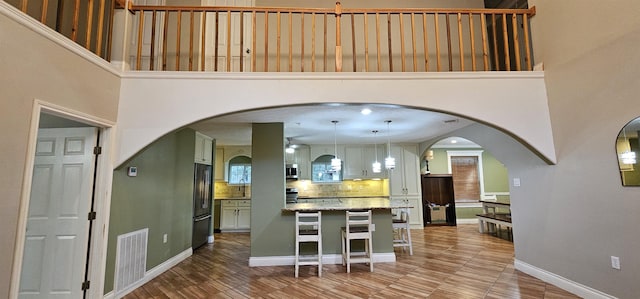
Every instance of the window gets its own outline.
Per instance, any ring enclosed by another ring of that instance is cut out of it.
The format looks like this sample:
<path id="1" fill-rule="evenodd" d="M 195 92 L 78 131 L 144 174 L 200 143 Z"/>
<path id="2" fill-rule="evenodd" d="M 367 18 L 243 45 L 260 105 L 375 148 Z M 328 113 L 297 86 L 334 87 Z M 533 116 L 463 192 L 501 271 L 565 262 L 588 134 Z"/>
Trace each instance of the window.
<path id="1" fill-rule="evenodd" d="M 335 156 L 331 155 L 324 155 L 319 157 L 312 162 L 312 182 L 340 182 L 342 179 L 342 170 L 337 172 L 331 170 L 331 159 Z"/>
<path id="2" fill-rule="evenodd" d="M 251 158 L 244 156 L 233 157 L 229 162 L 229 169 L 228 171 L 229 175 L 229 179 L 228 184 L 251 184 Z"/>

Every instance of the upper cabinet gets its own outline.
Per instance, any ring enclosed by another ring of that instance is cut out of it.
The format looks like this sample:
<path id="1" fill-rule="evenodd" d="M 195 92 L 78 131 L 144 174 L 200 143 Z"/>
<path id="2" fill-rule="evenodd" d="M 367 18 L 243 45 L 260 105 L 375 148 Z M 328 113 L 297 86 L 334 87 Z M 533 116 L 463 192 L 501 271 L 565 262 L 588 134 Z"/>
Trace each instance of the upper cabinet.
<path id="1" fill-rule="evenodd" d="M 420 196 L 420 184 L 419 161 L 418 149 L 417 145 L 392 145 L 391 150 L 391 156 L 395 158 L 396 162 L 396 166 L 394 170 L 390 171 L 390 196 Z"/>
<path id="2" fill-rule="evenodd" d="M 384 162 L 384 150 L 379 149 L 377 154 L 374 146 L 345 146 L 344 179 L 365 179 L 384 178 L 386 172 L 374 173 L 372 167 L 373 162 L 376 161 L 376 153 L 377 155 L 377 161 L 383 164 Z"/>
<path id="3" fill-rule="evenodd" d="M 213 145 L 212 138 L 198 132 L 196 132 L 195 141 L 195 156 L 194 161 L 201 164 L 212 165 L 213 149 Z"/>
<path id="4" fill-rule="evenodd" d="M 298 179 L 303 180 L 311 180 L 311 166 L 310 151 L 310 147 L 302 145 L 295 148 L 295 153 L 285 153 L 285 160 L 286 164 L 298 164 Z"/>

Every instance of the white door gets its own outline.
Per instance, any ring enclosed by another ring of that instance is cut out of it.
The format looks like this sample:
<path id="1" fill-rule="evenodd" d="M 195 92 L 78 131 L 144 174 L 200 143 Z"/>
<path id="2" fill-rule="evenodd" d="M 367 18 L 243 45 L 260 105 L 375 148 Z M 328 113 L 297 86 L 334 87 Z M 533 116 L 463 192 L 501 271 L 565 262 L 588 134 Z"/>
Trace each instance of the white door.
<path id="1" fill-rule="evenodd" d="M 88 239 L 88 215 L 91 201 L 94 170 L 94 160 L 93 149 L 96 143 L 97 128 L 40 129 L 38 134 L 31 192 L 28 215 L 19 293 L 19 298 L 80 298 L 83 293 L 81 288 L 84 277 Z"/>
<path id="2" fill-rule="evenodd" d="M 251 13 L 243 13 L 243 26 L 242 39 L 240 32 L 240 13 L 231 13 L 231 31 L 229 37 L 227 34 L 227 12 L 220 12 L 218 22 L 218 45 L 215 44 L 216 38 L 216 22 L 215 13 L 208 13 L 206 21 L 206 38 L 205 43 L 206 49 L 205 70 L 209 71 L 230 72 L 240 72 L 240 60 L 243 64 L 242 71 L 245 72 L 250 71 L 250 52 L 248 51 L 251 47 Z M 249 7 L 254 6 L 254 0 L 202 0 L 204 6 L 226 6 Z M 215 53 L 217 46 L 217 60 Z M 217 70 L 216 67 L 216 59 L 217 61 Z"/>
<path id="3" fill-rule="evenodd" d="M 151 36 L 154 18 L 152 12 L 146 12 L 144 15 L 140 64 L 137 63 L 138 49 L 139 24 L 140 20 L 138 15 L 133 17 L 133 28 L 131 36 L 130 49 L 130 58 L 129 63 L 132 70 L 151 70 L 151 65 L 153 62 L 153 70 L 162 70 L 162 55 L 161 51 L 163 42 L 161 30 L 163 27 L 165 12 L 157 12 L 155 18 L 155 36 Z M 135 5 L 150 5 L 160 6 L 165 5 L 165 0 L 134 0 Z M 153 43 L 153 57 L 151 56 L 152 50 Z"/>

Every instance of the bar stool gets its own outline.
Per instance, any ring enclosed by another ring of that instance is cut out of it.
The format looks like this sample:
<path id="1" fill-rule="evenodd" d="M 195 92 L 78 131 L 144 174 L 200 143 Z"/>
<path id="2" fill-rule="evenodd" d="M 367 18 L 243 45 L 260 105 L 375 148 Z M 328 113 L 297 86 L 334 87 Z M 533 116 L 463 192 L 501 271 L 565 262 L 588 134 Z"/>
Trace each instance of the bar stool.
<path id="1" fill-rule="evenodd" d="M 404 252 L 406 246 L 407 248 L 408 246 L 410 255 L 413 255 L 411 238 L 410 229 L 409 212 L 407 208 L 398 209 L 398 218 L 393 218 L 392 221 L 393 236 L 394 234 L 393 245 L 395 247 L 402 247 Z"/>
<path id="2" fill-rule="evenodd" d="M 318 276 L 322 277 L 322 245 L 321 222 L 321 213 L 320 211 L 309 213 L 296 211 L 296 226 L 295 263 L 295 277 L 298 277 L 300 265 L 318 265 Z M 315 242 L 317 243 L 317 255 L 300 255 L 300 243 Z"/>
<path id="3" fill-rule="evenodd" d="M 369 263 L 371 272 L 373 272 L 372 246 L 372 223 L 371 210 L 369 210 L 364 212 L 346 211 L 346 227 L 343 227 L 341 231 L 342 239 L 342 264 L 347 266 L 347 273 L 350 273 L 350 267 L 351 263 Z M 362 239 L 365 243 L 365 250 L 362 252 L 351 252 L 351 240 L 355 240 L 357 239 Z"/>

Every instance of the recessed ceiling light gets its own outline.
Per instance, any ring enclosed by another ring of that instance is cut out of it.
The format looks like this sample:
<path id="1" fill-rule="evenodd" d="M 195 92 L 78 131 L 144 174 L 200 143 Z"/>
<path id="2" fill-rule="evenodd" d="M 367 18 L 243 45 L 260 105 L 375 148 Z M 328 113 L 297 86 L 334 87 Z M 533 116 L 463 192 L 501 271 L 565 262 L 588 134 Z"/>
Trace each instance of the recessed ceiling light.
<path id="1" fill-rule="evenodd" d="M 361 110 L 361 114 L 365 115 L 369 115 L 372 111 L 372 110 L 368 108 L 365 108 Z"/>
<path id="2" fill-rule="evenodd" d="M 454 140 L 451 140 L 452 145 L 453 144 L 457 143 L 457 140 L 453 139 Z"/>

